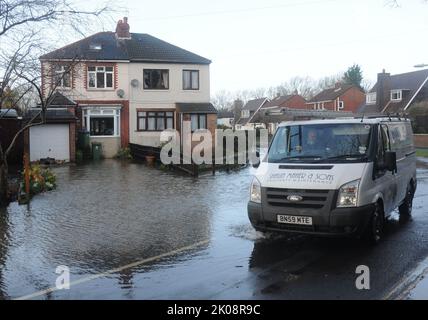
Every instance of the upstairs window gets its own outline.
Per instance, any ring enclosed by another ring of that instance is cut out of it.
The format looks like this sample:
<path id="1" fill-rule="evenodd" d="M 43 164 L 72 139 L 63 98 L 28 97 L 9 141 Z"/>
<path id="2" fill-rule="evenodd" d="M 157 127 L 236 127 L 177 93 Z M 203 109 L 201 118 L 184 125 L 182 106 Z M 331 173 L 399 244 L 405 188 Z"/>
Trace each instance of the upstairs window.
<path id="1" fill-rule="evenodd" d="M 54 68 L 54 81 L 53 86 L 63 88 L 70 88 L 71 86 L 71 77 L 70 66 L 64 65 L 55 65 Z"/>
<path id="2" fill-rule="evenodd" d="M 401 101 L 402 99 L 402 90 L 391 90 L 391 94 L 390 99 L 392 101 Z"/>
<path id="3" fill-rule="evenodd" d="M 111 66 L 92 66 L 88 67 L 88 88 L 95 88 L 99 89 L 108 88 L 110 89 L 113 88 L 113 67 Z"/>
<path id="4" fill-rule="evenodd" d="M 374 92 L 372 93 L 368 93 L 366 96 L 366 103 L 369 104 L 375 104 L 376 102 L 376 93 Z"/>
<path id="5" fill-rule="evenodd" d="M 250 111 L 248 110 L 242 110 L 241 115 L 242 118 L 249 118 L 250 116 Z"/>
<path id="6" fill-rule="evenodd" d="M 145 69 L 143 70 L 144 82 L 144 89 L 164 90 L 169 89 L 169 70 L 165 69 Z"/>
<path id="7" fill-rule="evenodd" d="M 197 70 L 183 70 L 183 89 L 186 90 L 199 90 L 199 71 Z"/>

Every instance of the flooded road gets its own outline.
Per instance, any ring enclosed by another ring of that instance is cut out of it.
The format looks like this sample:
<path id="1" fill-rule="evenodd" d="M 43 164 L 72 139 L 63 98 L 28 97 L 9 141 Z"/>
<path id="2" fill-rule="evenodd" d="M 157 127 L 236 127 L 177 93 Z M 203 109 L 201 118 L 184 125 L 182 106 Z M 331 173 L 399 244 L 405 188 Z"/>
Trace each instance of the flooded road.
<path id="1" fill-rule="evenodd" d="M 201 176 L 197 179 L 161 171 L 139 164 L 107 160 L 100 163 L 56 168 L 58 186 L 57 190 L 34 197 L 29 208 L 14 203 L 0 212 L 0 298 L 11 299 L 25 296 L 34 299 L 286 299 L 313 298 L 382 298 L 400 278 L 428 255 L 428 168 L 421 167 L 418 171 L 419 184 L 414 206 L 414 219 L 403 226 L 394 218 L 388 224 L 386 239 L 376 248 L 369 248 L 355 240 L 335 240 L 296 235 L 263 235 L 254 231 L 248 222 L 246 208 L 252 167 L 235 172 Z M 371 273 L 371 290 L 360 291 L 355 288 L 355 267 L 361 264 L 369 265 Z M 71 289 L 67 290 L 51 290 L 58 276 L 54 271 L 61 265 L 70 268 Z"/>

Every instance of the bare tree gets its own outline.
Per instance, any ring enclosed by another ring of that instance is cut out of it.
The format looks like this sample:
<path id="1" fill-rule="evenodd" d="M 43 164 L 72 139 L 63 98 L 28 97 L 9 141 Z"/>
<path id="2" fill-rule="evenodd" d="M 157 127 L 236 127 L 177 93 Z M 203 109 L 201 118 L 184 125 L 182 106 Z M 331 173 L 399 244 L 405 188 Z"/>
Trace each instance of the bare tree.
<path id="1" fill-rule="evenodd" d="M 47 35 L 51 29 L 60 32 L 64 29 L 54 28 L 49 28 L 53 25 L 65 26 L 80 34 L 85 31 L 85 27 L 91 22 L 91 18 L 101 19 L 104 14 L 112 10 L 107 6 L 91 11 L 80 10 L 67 0 L 0 0 L 0 106 L 7 106 L 5 114 L 11 109 L 23 106 L 30 102 L 37 100 L 39 108 L 14 136 L 11 142 L 6 146 L 0 142 L 0 206 L 8 204 L 8 157 L 15 145 L 19 137 L 23 132 L 31 127 L 45 123 L 46 119 L 46 111 L 52 101 L 53 95 L 60 82 L 71 70 L 77 62 L 79 57 L 72 60 L 65 71 L 60 76 L 53 79 L 48 91 L 42 87 L 40 63 L 38 59 L 40 55 L 51 48 Z M 15 93 L 12 100 L 6 93 L 10 90 Z"/>

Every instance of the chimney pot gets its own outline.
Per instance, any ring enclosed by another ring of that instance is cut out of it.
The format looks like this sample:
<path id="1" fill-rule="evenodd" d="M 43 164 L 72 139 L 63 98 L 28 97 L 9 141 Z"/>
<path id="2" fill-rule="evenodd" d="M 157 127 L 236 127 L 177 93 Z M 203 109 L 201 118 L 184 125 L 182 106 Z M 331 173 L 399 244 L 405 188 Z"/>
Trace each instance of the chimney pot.
<path id="1" fill-rule="evenodd" d="M 116 27 L 116 34 L 117 38 L 130 38 L 130 27 L 128 23 L 128 18 L 124 16 L 123 20 L 119 20 Z"/>

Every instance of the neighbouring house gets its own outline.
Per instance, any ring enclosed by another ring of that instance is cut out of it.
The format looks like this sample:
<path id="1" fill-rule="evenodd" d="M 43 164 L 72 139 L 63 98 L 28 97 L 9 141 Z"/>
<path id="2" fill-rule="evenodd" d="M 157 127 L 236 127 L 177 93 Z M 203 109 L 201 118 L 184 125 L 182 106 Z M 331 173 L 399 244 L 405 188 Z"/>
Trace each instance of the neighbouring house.
<path id="1" fill-rule="evenodd" d="M 232 128 L 234 124 L 234 113 L 233 111 L 225 110 L 219 110 L 217 116 L 217 125 Z"/>
<path id="2" fill-rule="evenodd" d="M 250 130 L 263 125 L 262 123 L 250 122 L 253 118 L 265 104 L 269 102 L 269 99 L 265 98 L 259 98 L 257 99 L 249 100 L 244 106 L 241 111 L 241 115 L 236 123 L 235 128 L 237 130 Z"/>
<path id="3" fill-rule="evenodd" d="M 319 93 L 309 101 L 307 103 L 309 109 L 318 110 L 343 111 L 356 112 L 357 110 L 365 100 L 365 94 L 363 90 L 359 87 L 355 85 L 344 84 L 340 83 L 336 83 L 335 87 L 326 89 Z"/>
<path id="4" fill-rule="evenodd" d="M 370 114 L 380 114 L 378 113 L 391 114 L 408 112 L 411 107 L 416 104 L 424 101 L 428 101 L 428 69 L 425 69 L 406 73 L 391 75 L 390 73 L 386 73 L 385 70 L 377 75 L 377 81 L 371 90 L 367 93 L 365 103 L 362 104 L 359 109 L 359 113 Z"/>
<path id="5" fill-rule="evenodd" d="M 8 148 L 14 137 L 18 133 L 22 126 L 22 118 L 18 116 L 16 110 L 12 109 L 0 109 L 0 143 L 4 152 Z M 23 161 L 23 136 L 19 135 L 15 144 L 9 155 L 8 160 L 8 165 L 22 165 Z"/>
<path id="6" fill-rule="evenodd" d="M 28 145 L 29 149 L 30 161 L 38 161 L 46 159 L 55 159 L 56 161 L 71 162 L 75 162 L 76 150 L 76 126 L 77 122 L 76 111 L 77 104 L 59 92 L 55 92 L 52 96 L 48 107 L 45 114 L 45 120 L 44 124 L 30 127 L 24 134 L 24 143 Z M 42 118 L 40 105 L 35 108 L 31 108 L 24 116 L 24 123 L 34 118 L 33 123 L 41 122 Z"/>
<path id="7" fill-rule="evenodd" d="M 154 147 L 160 146 L 160 132 L 166 129 L 181 129 L 183 121 L 190 121 L 192 130 L 203 128 L 214 132 L 217 120 L 216 110 L 210 102 L 210 60 L 147 34 L 141 33 L 131 33 L 127 17 L 117 23 L 116 32 L 100 32 L 40 57 L 43 77 L 43 91 L 48 92 L 59 81 L 57 90 L 66 97 L 76 103 L 77 129 L 89 131 L 91 142 L 101 142 L 105 157 L 113 157 L 120 148 L 126 147 L 130 144 Z"/>
<path id="8" fill-rule="evenodd" d="M 277 122 L 264 122 L 268 119 L 262 116 L 268 112 L 274 114 L 278 113 L 282 113 L 282 111 L 290 109 L 303 110 L 308 109 L 308 105 L 306 103 L 306 99 L 299 95 L 300 94 L 295 93 L 290 95 L 278 96 L 267 102 L 261 107 L 257 115 L 252 118 L 251 122 L 260 123 L 264 123 L 268 130 L 270 134 L 274 133 L 278 124 Z"/>

